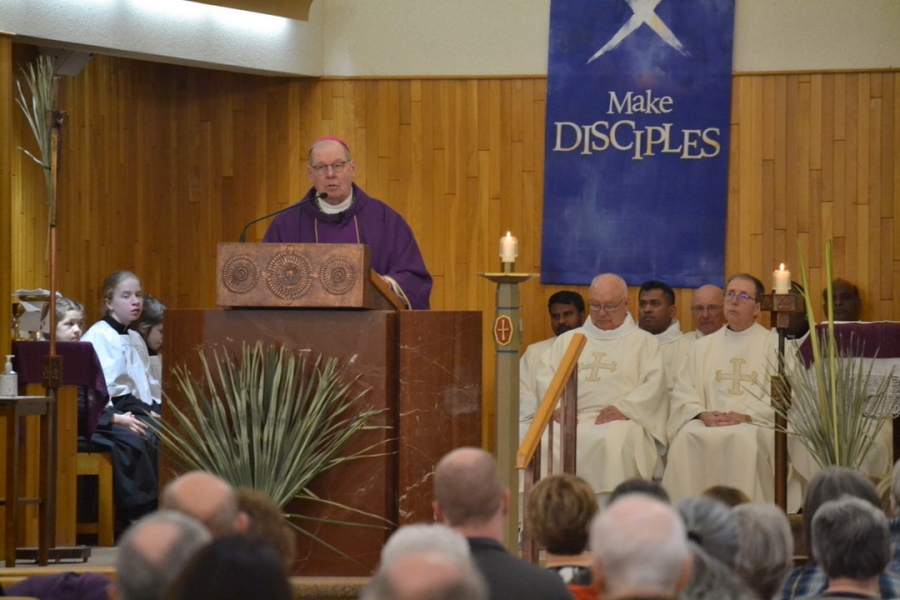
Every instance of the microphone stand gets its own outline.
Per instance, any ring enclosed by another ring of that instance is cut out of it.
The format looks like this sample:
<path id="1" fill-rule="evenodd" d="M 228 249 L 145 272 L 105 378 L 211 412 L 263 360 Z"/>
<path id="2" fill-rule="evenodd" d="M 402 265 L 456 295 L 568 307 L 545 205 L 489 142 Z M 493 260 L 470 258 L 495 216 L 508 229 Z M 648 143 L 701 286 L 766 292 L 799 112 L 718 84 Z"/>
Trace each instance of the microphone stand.
<path id="1" fill-rule="evenodd" d="M 289 210 L 297 208 L 315 198 L 317 200 L 325 200 L 328 196 L 328 192 L 322 192 L 309 198 L 303 199 L 297 203 L 252 220 L 245 225 L 239 236 L 239 243 L 245 243 L 246 232 L 250 226 L 258 222 L 272 217 Z"/>

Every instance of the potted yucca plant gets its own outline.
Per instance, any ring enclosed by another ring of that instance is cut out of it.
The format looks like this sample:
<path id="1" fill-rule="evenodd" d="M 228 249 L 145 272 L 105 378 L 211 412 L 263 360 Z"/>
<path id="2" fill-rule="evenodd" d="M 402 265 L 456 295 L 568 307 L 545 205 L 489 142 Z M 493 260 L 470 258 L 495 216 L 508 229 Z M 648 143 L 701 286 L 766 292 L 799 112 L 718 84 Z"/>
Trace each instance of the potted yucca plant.
<path id="1" fill-rule="evenodd" d="M 197 379 L 184 366 L 173 369 L 181 399 L 182 409 L 170 402 L 165 406 L 165 418 L 157 420 L 162 450 L 180 469 L 206 471 L 217 475 L 237 487 L 263 491 L 283 508 L 296 498 L 326 503 L 378 521 L 379 517 L 317 497 L 308 487 L 316 478 L 340 463 L 382 455 L 374 445 L 349 454 L 343 452 L 354 437 L 364 431 L 386 427 L 370 423 L 381 410 L 357 410 L 367 390 L 355 391 L 355 380 L 344 382 L 337 359 L 319 357 L 311 361 L 306 354 L 258 343 L 244 348 L 238 358 L 199 350 L 203 374 Z M 294 528 L 346 557 L 314 534 L 303 523 L 320 519 L 298 514 L 285 514 Z M 354 526 L 381 527 L 389 523 L 372 526 L 353 522 Z"/>

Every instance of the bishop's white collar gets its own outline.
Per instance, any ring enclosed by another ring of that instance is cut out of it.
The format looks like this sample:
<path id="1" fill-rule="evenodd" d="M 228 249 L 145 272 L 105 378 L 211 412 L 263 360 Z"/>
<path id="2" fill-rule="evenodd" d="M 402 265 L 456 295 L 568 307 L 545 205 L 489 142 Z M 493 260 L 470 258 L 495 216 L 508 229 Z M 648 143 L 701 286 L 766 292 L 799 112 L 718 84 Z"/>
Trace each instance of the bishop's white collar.
<path id="1" fill-rule="evenodd" d="M 336 214 L 349 209 L 353 201 L 353 192 L 351 191 L 347 198 L 337 205 L 333 205 L 327 202 L 317 200 L 317 203 L 321 211 L 327 214 Z"/>

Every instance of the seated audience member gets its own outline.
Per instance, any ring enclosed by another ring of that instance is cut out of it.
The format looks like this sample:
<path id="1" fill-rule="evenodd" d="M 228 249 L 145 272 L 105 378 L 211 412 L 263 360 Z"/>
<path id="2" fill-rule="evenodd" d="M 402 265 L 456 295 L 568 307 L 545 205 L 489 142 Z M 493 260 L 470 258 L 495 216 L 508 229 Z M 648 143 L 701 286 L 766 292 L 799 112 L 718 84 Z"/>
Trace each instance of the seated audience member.
<path id="1" fill-rule="evenodd" d="M 698 544 L 707 554 L 723 563 L 730 569 L 734 568 L 740 541 L 740 532 L 738 520 L 727 505 L 711 497 L 698 496 L 682 499 L 675 504 L 675 508 L 684 521 L 688 538 Z"/>
<path id="2" fill-rule="evenodd" d="M 583 297 L 575 291 L 562 290 L 551 295 L 548 302 L 548 309 L 553 337 L 528 345 L 520 359 L 519 387 L 520 443 L 530 426 L 541 398 L 537 396 L 537 372 L 543 354 L 562 333 L 581 327 L 585 319 L 585 305 Z"/>
<path id="3" fill-rule="evenodd" d="M 162 510 L 146 516 L 131 526 L 119 541 L 116 562 L 116 579 L 109 589 L 110 600 L 156 600 L 163 597 L 164 591 L 198 550 L 210 542 L 210 534 L 199 521 L 187 515 L 171 511 Z"/>
<path id="4" fill-rule="evenodd" d="M 163 319 L 166 306 L 155 298 L 146 294 L 143 299 L 143 308 L 140 315 L 130 326 L 132 330 L 137 331 L 146 344 L 149 357 L 149 367 L 152 378 L 156 383 L 158 389 L 151 392 L 161 395 L 161 385 L 163 372 L 162 357 L 159 353 L 163 345 Z"/>
<path id="5" fill-rule="evenodd" d="M 292 600 L 292 592 L 282 559 L 271 545 L 261 538 L 244 534 L 227 534 L 213 540 L 194 555 L 163 595 L 164 600 L 244 600 L 254 598 L 269 600 Z"/>
<path id="6" fill-rule="evenodd" d="M 503 545 L 503 535 L 509 508 L 510 493 L 502 487 L 495 459 L 482 449 L 464 446 L 452 451 L 441 459 L 435 469 L 433 481 L 435 499 L 433 505 L 436 520 L 459 532 L 467 538 L 474 561 L 487 582 L 491 600 L 537 600 L 572 599 L 567 587 L 557 575 L 510 554 Z"/>
<path id="7" fill-rule="evenodd" d="M 893 554 L 887 570 L 896 574 L 900 574 L 900 459 L 894 465 L 890 482 L 890 510 L 888 514 L 890 515 L 889 526 L 892 542 Z"/>
<path id="8" fill-rule="evenodd" d="M 389 567 L 396 561 L 405 556 L 430 551 L 440 552 L 463 565 L 470 563 L 472 558 L 467 539 L 460 533 L 441 523 L 417 523 L 401 527 L 391 535 L 381 552 L 379 568 Z"/>
<path id="9" fill-rule="evenodd" d="M 561 334 L 543 356 L 538 375 L 538 398 L 546 393 L 573 336 L 577 333 L 585 334 L 586 343 L 578 361 L 578 373 L 576 473 L 587 481 L 599 496 L 607 496 L 621 481 L 633 477 L 652 478 L 656 473 L 667 445 L 665 432 L 668 410 L 663 359 L 656 338 L 638 327 L 628 312 L 628 296 L 626 282 L 617 275 L 607 273 L 595 277 L 589 289 L 590 317 L 580 329 Z M 559 456 L 558 449 L 554 448 L 554 459 Z"/>
<path id="10" fill-rule="evenodd" d="M 689 579 L 692 561 L 683 524 L 670 506 L 645 494 L 630 494 L 620 498 L 597 516 L 592 523 L 590 533 L 590 545 L 593 564 L 593 579 L 598 590 L 598 597 L 604 600 L 618 600 L 644 598 L 662 600 L 676 598 Z"/>
<path id="11" fill-rule="evenodd" d="M 669 444 L 668 462 L 661 483 L 675 500 L 697 494 L 714 485 L 724 485 L 740 489 L 756 503 L 774 500 L 774 430 L 757 425 L 774 421 L 774 412 L 768 401 L 770 371 L 777 358 L 777 335 L 756 322 L 761 310 L 760 299 L 765 291 L 761 282 L 751 275 L 739 274 L 728 279 L 724 310 L 727 326 L 694 342 L 674 389 L 668 426 Z"/>
<path id="12" fill-rule="evenodd" d="M 816 473 L 809 485 L 803 504 L 803 516 L 804 534 L 807 540 L 811 540 L 812 521 L 820 507 L 826 502 L 839 499 L 844 496 L 859 498 L 880 509 L 880 502 L 873 483 L 859 472 L 843 467 L 828 467 Z M 796 598 L 816 597 L 824 592 L 828 584 L 827 576 L 823 570 L 815 553 L 815 547 L 810 544 L 811 554 L 810 560 L 803 565 L 792 569 L 775 600 L 785 600 Z M 878 580 L 882 598 L 900 598 L 900 576 L 890 573 L 882 573 Z"/>
<path id="13" fill-rule="evenodd" d="M 413 524 L 399 528 L 390 538 L 382 550 L 379 567 L 371 581 L 360 596 L 361 600 L 488 600 L 488 586 L 472 559 L 468 542 L 463 535 L 441 524 Z"/>
<path id="14" fill-rule="evenodd" d="M 488 588 L 482 575 L 472 563 L 464 566 L 446 554 L 433 550 L 427 550 L 419 553 L 407 554 L 399 558 L 389 566 L 379 570 L 364 589 L 360 596 L 360 600 L 488 600 Z"/>
<path id="15" fill-rule="evenodd" d="M 891 557 L 891 544 L 886 517 L 880 509 L 861 499 L 852 497 L 843 498 L 822 503 L 812 520 L 812 549 L 828 579 L 828 585 L 824 592 L 811 598 L 881 598 L 879 579 Z"/>
<path id="16" fill-rule="evenodd" d="M 750 502 L 749 497 L 740 490 L 732 487 L 717 485 L 704 490 L 701 495 L 718 500 L 731 508 Z"/>
<path id="17" fill-rule="evenodd" d="M 164 489 L 161 502 L 161 508 L 172 510 L 187 514 L 201 521 L 213 536 L 217 537 L 230 533 L 244 533 L 250 524 L 247 515 L 239 510 L 237 498 L 233 487 L 222 479 L 209 473 L 198 471 L 193 471 L 180 476 L 168 484 Z"/>
<path id="18" fill-rule="evenodd" d="M 152 394 L 159 390 L 158 383 L 150 374 L 146 345 L 137 333 L 127 328 L 140 315 L 142 308 L 142 292 L 141 283 L 137 276 L 127 271 L 116 271 L 104 280 L 102 291 L 105 315 L 84 334 L 83 341 L 92 343 L 102 368 L 110 400 L 90 441 L 91 445 L 103 448 L 110 452 L 112 461 L 116 519 L 124 523 L 138 518 L 157 508 L 158 492 L 158 441 L 150 426 L 152 414 L 159 414 L 161 398 Z"/>
<path id="19" fill-rule="evenodd" d="M 859 289 L 856 285 L 844 279 L 835 279 L 832 283 L 832 296 L 834 308 L 834 320 L 851 322 L 860 320 L 862 305 Z M 823 290 L 823 320 L 828 319 L 827 306 L 827 288 Z"/>
<path id="20" fill-rule="evenodd" d="M 663 359 L 665 370 L 667 390 L 671 393 L 680 368 L 694 339 L 683 334 L 679 321 L 674 317 L 677 313 L 674 290 L 666 283 L 654 280 L 643 282 L 639 291 L 638 314 L 638 324 L 641 329 L 655 336 L 659 344 Z"/>
<path id="21" fill-rule="evenodd" d="M 736 571 L 761 599 L 767 600 L 776 596 L 793 564 L 793 538 L 791 528 L 787 517 L 781 508 L 773 504 L 754 504 L 744 503 L 733 508 L 733 513 L 737 518 L 740 529 L 740 543 L 735 562 Z"/>
<path id="22" fill-rule="evenodd" d="M 567 585 L 575 598 L 591 599 L 596 598 L 597 591 L 591 584 L 591 557 L 586 551 L 590 524 L 598 510 L 596 499 L 593 489 L 581 478 L 566 474 L 558 474 L 543 478 L 534 487 L 526 500 L 525 523 L 526 529 L 535 541 L 546 549 L 545 567 L 557 573 Z"/>
<path id="23" fill-rule="evenodd" d="M 693 330 L 685 335 L 696 340 L 706 335 L 712 334 L 722 328 L 725 323 L 723 310 L 724 306 L 724 291 L 716 285 L 704 285 L 693 291 L 691 302 L 691 309 Z"/>
<path id="24" fill-rule="evenodd" d="M 268 495 L 261 491 L 246 489 L 237 489 L 235 493 L 239 512 L 247 515 L 248 523 L 246 534 L 254 535 L 268 541 L 283 558 L 285 567 L 289 572 L 292 567 L 296 554 L 296 538 L 295 531 L 287 521 L 281 508 Z"/>
<path id="25" fill-rule="evenodd" d="M 667 504 L 671 503 L 669 495 L 663 487 L 657 482 L 640 478 L 632 478 L 624 481 L 617 486 L 610 495 L 607 501 L 607 506 L 624 495 L 635 493 L 641 493 L 655 498 Z"/>
<path id="26" fill-rule="evenodd" d="M 684 521 L 693 557 L 694 567 L 690 581 L 682 594 L 685 600 L 744 599 L 754 598 L 754 593 L 735 572 L 735 562 L 739 547 L 740 530 L 737 518 L 726 505 L 710 497 L 697 496 L 683 499 L 676 504 L 675 508 Z"/>
<path id="27" fill-rule="evenodd" d="M 84 310 L 81 304 L 72 299 L 63 297 L 56 300 L 55 311 L 56 322 L 55 335 L 57 342 L 71 342 L 80 340 L 85 329 L 84 324 Z M 42 308 L 42 329 L 50 330 L 47 318 L 49 311 L 50 303 L 46 302 Z"/>

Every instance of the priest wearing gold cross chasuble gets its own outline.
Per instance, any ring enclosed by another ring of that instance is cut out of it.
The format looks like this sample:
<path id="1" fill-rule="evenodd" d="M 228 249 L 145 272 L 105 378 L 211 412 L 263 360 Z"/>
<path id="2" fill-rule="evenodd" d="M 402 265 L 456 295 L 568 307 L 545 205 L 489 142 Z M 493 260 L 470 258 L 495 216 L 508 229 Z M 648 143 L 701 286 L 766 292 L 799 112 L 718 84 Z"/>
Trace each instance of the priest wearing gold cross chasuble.
<path id="1" fill-rule="evenodd" d="M 713 485 L 731 486 L 741 490 L 755 502 L 774 502 L 774 434 L 772 429 L 754 424 L 763 421 L 771 423 L 775 417 L 769 401 L 769 374 L 777 363 L 777 334 L 756 323 L 764 288 L 755 277 L 741 273 L 731 278 L 726 287 L 724 310 L 727 326 L 695 342 L 677 378 L 673 392 L 668 428 L 670 446 L 662 484 L 675 501 L 688 496 L 698 495 Z"/>
<path id="2" fill-rule="evenodd" d="M 661 456 L 665 451 L 665 430 L 668 411 L 662 354 L 655 336 L 638 328 L 628 312 L 627 285 L 618 275 L 605 274 L 595 277 L 589 290 L 590 317 L 582 327 L 560 335 L 542 358 L 537 377 L 538 394 L 542 399 L 574 333 L 583 333 L 587 340 L 578 362 L 578 392 L 576 473 L 590 483 L 597 495 L 607 495 L 623 480 L 635 477 L 651 479 L 661 465 Z M 554 435 L 555 473 L 559 470 L 559 435 Z"/>

